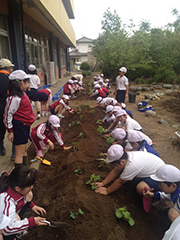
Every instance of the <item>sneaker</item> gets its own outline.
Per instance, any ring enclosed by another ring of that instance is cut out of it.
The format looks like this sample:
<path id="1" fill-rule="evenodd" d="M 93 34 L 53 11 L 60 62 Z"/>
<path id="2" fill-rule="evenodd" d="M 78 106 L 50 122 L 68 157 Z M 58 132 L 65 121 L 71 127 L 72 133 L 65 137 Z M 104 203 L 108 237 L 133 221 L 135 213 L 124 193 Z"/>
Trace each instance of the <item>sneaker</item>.
<path id="1" fill-rule="evenodd" d="M 59 119 L 60 118 L 64 118 L 65 117 L 61 114 L 58 114 Z"/>
<path id="2" fill-rule="evenodd" d="M 47 112 L 46 111 L 45 116 L 49 116 L 49 112 Z"/>
<path id="3" fill-rule="evenodd" d="M 41 140 L 40 142 L 39 140 L 40 145 L 42 149 L 42 150 L 46 150 L 47 148 L 45 143 L 43 143 L 45 142 Z"/>
<path id="4" fill-rule="evenodd" d="M 41 117 L 41 115 L 39 114 L 37 114 L 37 119 L 40 119 Z"/>
<path id="5" fill-rule="evenodd" d="M 43 115 L 41 116 L 45 116 L 45 112 L 43 110 L 41 114 Z"/>
<path id="6" fill-rule="evenodd" d="M 37 156 L 41 158 L 43 157 L 43 155 L 42 150 L 37 150 L 36 153 Z"/>

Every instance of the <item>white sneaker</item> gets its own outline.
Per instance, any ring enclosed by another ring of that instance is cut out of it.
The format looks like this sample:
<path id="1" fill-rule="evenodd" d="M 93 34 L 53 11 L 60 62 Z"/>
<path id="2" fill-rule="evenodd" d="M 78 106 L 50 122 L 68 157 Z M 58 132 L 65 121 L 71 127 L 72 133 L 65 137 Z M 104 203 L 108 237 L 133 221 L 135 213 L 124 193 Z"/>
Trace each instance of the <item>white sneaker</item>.
<path id="1" fill-rule="evenodd" d="M 49 112 L 47 112 L 46 111 L 45 116 L 49 116 Z"/>
<path id="2" fill-rule="evenodd" d="M 65 117 L 61 114 L 58 114 L 59 119 L 60 118 L 64 118 Z"/>
<path id="3" fill-rule="evenodd" d="M 43 116 L 45 116 L 45 112 L 43 110 L 41 114 Z"/>
<path id="4" fill-rule="evenodd" d="M 39 114 L 37 114 L 37 119 L 40 119 L 41 117 L 41 115 Z"/>

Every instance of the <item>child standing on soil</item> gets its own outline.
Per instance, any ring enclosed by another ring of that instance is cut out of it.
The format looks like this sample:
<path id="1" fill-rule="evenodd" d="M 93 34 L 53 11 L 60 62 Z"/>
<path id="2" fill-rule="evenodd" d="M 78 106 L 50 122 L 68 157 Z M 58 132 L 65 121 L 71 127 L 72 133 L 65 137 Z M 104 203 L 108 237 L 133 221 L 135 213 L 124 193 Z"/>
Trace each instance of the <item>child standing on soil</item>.
<path id="1" fill-rule="evenodd" d="M 42 157 L 43 157 L 43 155 L 42 150 L 46 150 L 46 145 L 49 145 L 51 149 L 54 149 L 54 143 L 57 142 L 58 142 L 61 147 L 65 150 L 67 150 L 71 148 L 73 146 L 65 147 L 64 143 L 62 139 L 62 135 L 63 134 L 59 133 L 58 129 L 60 126 L 60 121 L 58 117 L 54 115 L 51 115 L 46 123 L 43 123 L 37 126 L 32 129 L 30 137 L 36 149 L 36 152 L 37 156 Z"/>
<path id="2" fill-rule="evenodd" d="M 36 179 L 36 175 L 35 171 L 25 166 L 20 166 L 14 169 L 9 176 L 6 174 L 2 174 L 0 178 L 0 203 L 1 209 L 6 216 L 10 218 L 10 222 L 8 224 L 4 229 L 3 234 L 4 240 L 14 240 L 16 234 L 20 234 L 29 228 L 36 225 L 41 226 L 46 224 L 40 221 L 44 220 L 44 218 L 38 216 L 38 217 L 23 218 L 24 213 L 27 211 L 28 207 L 38 215 L 42 215 L 46 213 L 45 209 L 34 204 L 32 201 L 33 194 L 32 193 L 32 189 Z"/>
<path id="3" fill-rule="evenodd" d="M 166 164 L 158 169 L 155 174 L 151 175 L 150 177 L 154 180 L 159 182 L 159 186 L 161 190 L 161 192 L 152 192 L 151 188 L 150 190 L 148 190 L 145 194 L 145 190 L 143 193 L 144 196 L 153 198 L 155 200 L 168 200 L 173 202 L 174 206 L 170 208 L 168 212 L 168 216 L 171 222 L 173 222 L 176 218 L 180 216 L 180 170 L 174 166 L 172 165 Z"/>
<path id="4" fill-rule="evenodd" d="M 49 106 L 51 106 L 52 102 L 52 97 L 51 90 L 47 88 L 48 89 L 42 89 L 38 91 L 38 98 L 41 103 L 41 110 L 42 116 L 48 116 L 49 114 Z"/>
<path id="5" fill-rule="evenodd" d="M 69 96 L 67 95 L 63 95 L 62 98 L 55 102 L 50 106 L 50 112 L 55 115 L 56 115 L 61 118 L 65 117 L 61 114 L 61 113 L 64 108 L 71 113 L 73 113 L 73 109 L 72 109 L 68 106 L 69 100 Z"/>
<path id="6" fill-rule="evenodd" d="M 26 92 L 28 96 L 31 101 L 35 101 L 34 102 L 37 112 L 37 118 L 39 119 L 41 117 L 40 112 L 40 108 L 38 100 L 38 89 L 37 91 L 39 84 L 40 86 L 40 80 L 37 74 L 37 70 L 35 66 L 32 64 L 31 63 L 28 67 L 28 73 L 30 76 L 30 81 L 29 88 Z"/>
<path id="7" fill-rule="evenodd" d="M 14 143 L 15 147 L 15 158 L 14 163 L 15 167 L 22 165 L 28 165 L 27 153 L 27 145 L 29 137 L 30 127 L 35 120 L 35 116 L 33 111 L 28 97 L 25 92 L 29 86 L 29 77 L 24 71 L 20 70 L 16 70 L 9 75 L 9 96 L 7 100 L 4 117 L 4 122 L 7 129 L 9 133 L 8 136 L 8 140 Z"/>

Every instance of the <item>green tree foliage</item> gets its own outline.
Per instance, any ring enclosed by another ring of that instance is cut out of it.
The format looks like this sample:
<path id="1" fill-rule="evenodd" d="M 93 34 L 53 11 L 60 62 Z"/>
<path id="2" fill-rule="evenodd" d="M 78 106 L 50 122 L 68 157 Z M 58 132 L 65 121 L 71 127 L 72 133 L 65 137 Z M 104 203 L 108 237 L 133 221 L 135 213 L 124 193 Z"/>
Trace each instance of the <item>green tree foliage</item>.
<path id="1" fill-rule="evenodd" d="M 90 70 L 90 64 L 89 66 L 88 62 L 82 62 L 80 66 L 81 71 L 82 70 L 87 70 L 85 71 Z"/>
<path id="2" fill-rule="evenodd" d="M 142 77 L 147 78 L 155 78 L 156 81 L 171 82 L 175 80 L 177 74 L 180 74 L 180 17 L 178 10 L 173 8 L 172 14 L 176 16 L 177 19 L 173 23 L 169 24 L 162 29 L 160 28 L 151 28 L 150 21 L 142 20 L 139 26 L 139 30 L 134 30 L 135 26 L 131 18 L 128 25 L 123 25 L 120 18 L 115 11 L 113 12 L 108 8 L 104 14 L 101 22 L 102 26 L 102 32 L 97 39 L 93 41 L 93 53 L 101 67 L 101 69 L 105 75 L 114 79 L 118 74 L 119 67 L 123 66 L 127 67 L 128 71 L 127 74 L 130 80 Z"/>

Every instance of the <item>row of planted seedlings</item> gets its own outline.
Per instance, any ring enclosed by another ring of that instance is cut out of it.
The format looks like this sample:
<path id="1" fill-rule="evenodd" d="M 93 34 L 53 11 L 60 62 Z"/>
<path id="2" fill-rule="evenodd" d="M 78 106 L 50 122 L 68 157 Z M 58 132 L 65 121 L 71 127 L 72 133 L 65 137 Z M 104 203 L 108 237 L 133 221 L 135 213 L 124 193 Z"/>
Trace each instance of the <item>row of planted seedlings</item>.
<path id="1" fill-rule="evenodd" d="M 127 222 L 128 222 L 130 226 L 133 226 L 135 223 L 129 211 L 128 212 L 126 206 L 123 207 L 119 208 L 115 211 L 115 214 L 118 219 L 124 218 Z M 91 189 L 94 191 L 97 187 L 96 182 L 102 179 L 100 175 L 96 175 L 93 173 L 90 177 L 86 184 L 91 186 Z M 70 128 L 76 124 L 77 125 L 81 124 L 80 121 L 83 117 L 82 112 L 82 108 L 83 108 L 87 105 L 81 105 L 78 109 L 77 115 L 78 114 L 79 114 L 79 118 L 78 121 L 74 122 L 71 122 L 69 125 Z M 85 214 L 81 209 L 80 207 L 77 211 L 71 210 L 70 212 L 70 216 L 73 220 L 74 219 L 78 218 L 79 215 L 81 215 Z M 101 158 L 97 160 L 99 160 L 101 161 L 98 167 L 109 167 L 110 163 L 107 162 L 106 159 L 102 158 L 105 156 L 104 153 L 101 153 L 99 154 Z M 79 165 L 74 171 L 74 174 L 79 175 L 83 174 L 83 170 L 82 170 Z M 114 138 L 110 137 L 103 136 L 103 137 L 106 141 L 108 144 L 112 144 L 114 140 Z M 105 133 L 106 131 L 102 126 L 98 126 L 97 131 L 97 132 L 101 133 Z M 77 150 L 76 148 L 77 142 L 72 142 L 74 152 L 75 151 Z M 89 112 L 92 112 L 90 113 L 95 114 L 95 112 L 93 108 L 89 106 Z M 83 138 L 84 136 L 82 132 L 79 133 L 79 138 Z M 101 120 L 97 120 L 96 123 L 99 124 Z"/>

